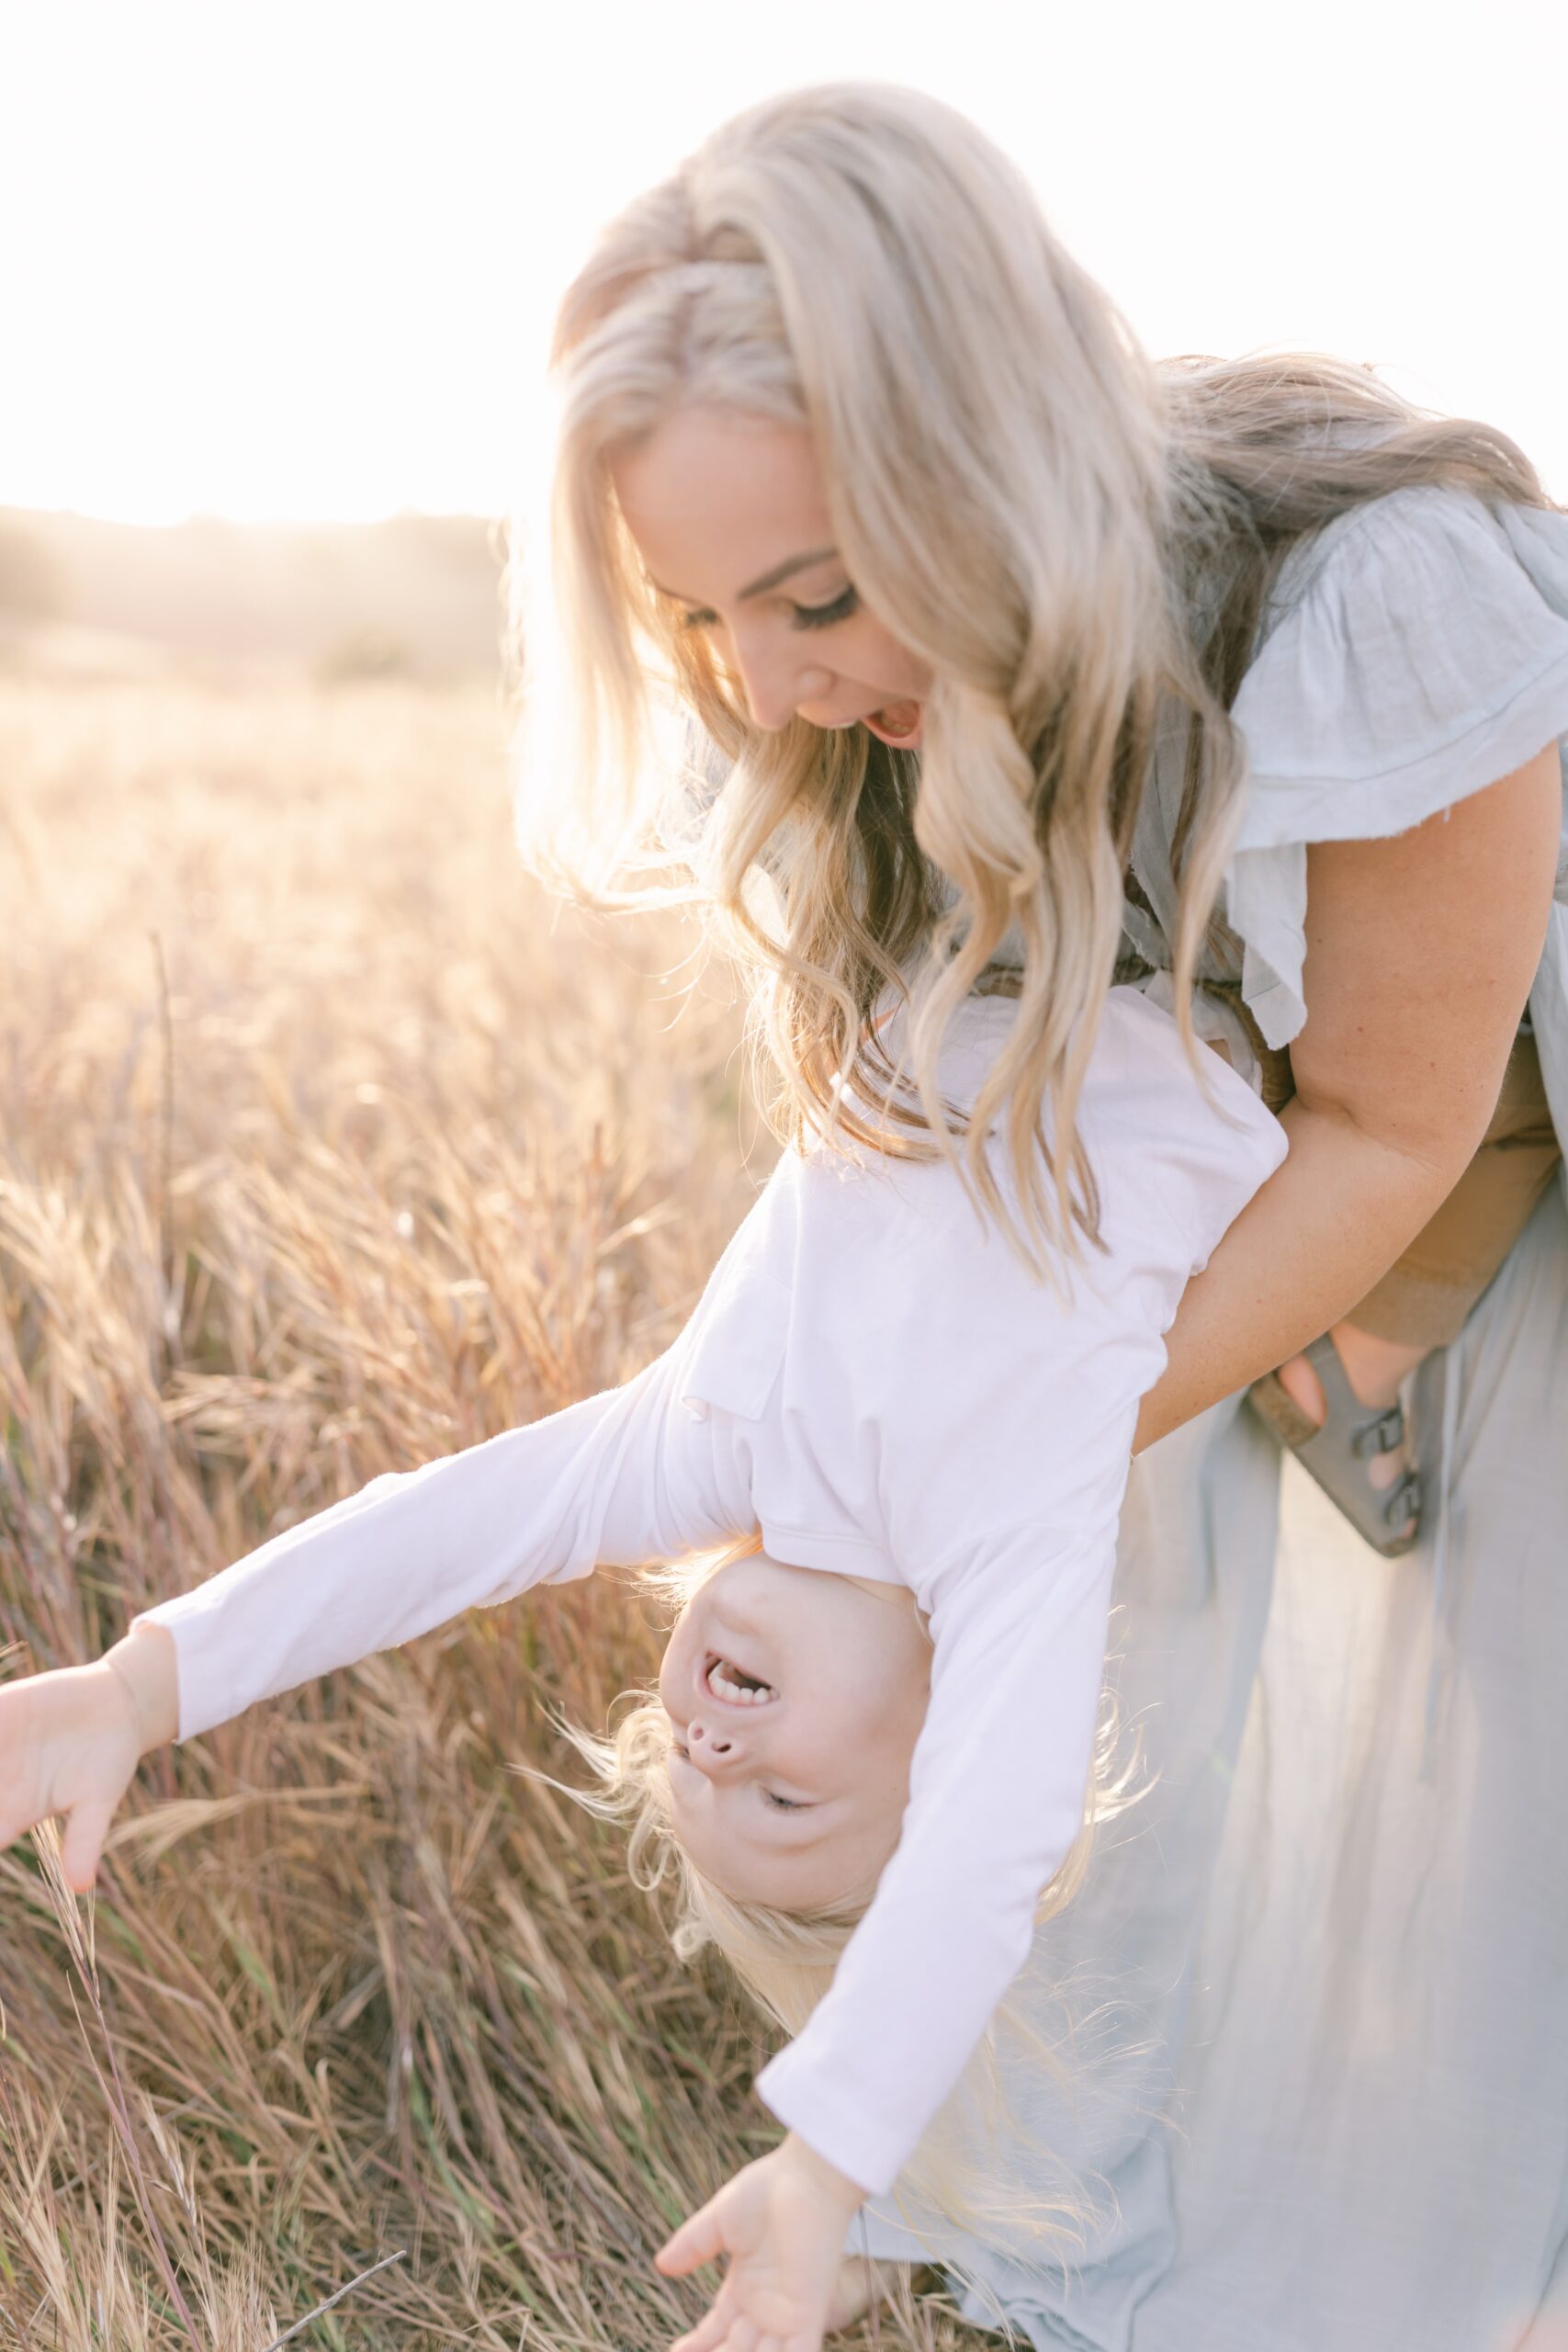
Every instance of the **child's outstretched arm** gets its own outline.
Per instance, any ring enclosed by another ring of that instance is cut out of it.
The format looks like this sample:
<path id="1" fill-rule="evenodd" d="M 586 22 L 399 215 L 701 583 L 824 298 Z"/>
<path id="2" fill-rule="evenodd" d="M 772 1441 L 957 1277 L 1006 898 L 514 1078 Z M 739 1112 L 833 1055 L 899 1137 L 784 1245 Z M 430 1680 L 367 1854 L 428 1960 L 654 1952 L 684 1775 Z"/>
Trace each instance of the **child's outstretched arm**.
<path id="1" fill-rule="evenodd" d="M 379 1650 L 398 1645 L 474 1606 L 493 1606 L 537 1584 L 578 1579 L 597 1566 L 672 1556 L 741 1530 L 734 1500 L 719 1495 L 701 1428 L 669 1408 L 677 1400 L 683 1356 L 680 1343 L 626 1385 L 412 1472 L 388 1476 L 276 1538 L 195 1589 L 138 1615 L 127 1637 L 94 1665 L 31 1677 L 0 1688 L 0 1848 L 53 1813 L 70 1815 L 64 1861 L 73 1886 L 90 1885 L 109 1821 L 143 1753 L 173 1737 L 189 1738 L 270 1697 Z"/>
<path id="2" fill-rule="evenodd" d="M 472 1607 L 492 1607 L 536 1585 L 578 1580 L 603 1561 L 635 1563 L 707 1539 L 702 1512 L 663 1459 L 668 1410 L 681 1357 L 677 1348 L 626 1385 L 408 1473 L 383 1475 L 354 1496 L 274 1538 L 217 1577 L 137 1616 L 131 1626 L 162 1625 L 174 1636 L 178 1660 L 179 1739 L 187 1739 L 258 1702 L 380 1650 L 400 1646 Z"/>

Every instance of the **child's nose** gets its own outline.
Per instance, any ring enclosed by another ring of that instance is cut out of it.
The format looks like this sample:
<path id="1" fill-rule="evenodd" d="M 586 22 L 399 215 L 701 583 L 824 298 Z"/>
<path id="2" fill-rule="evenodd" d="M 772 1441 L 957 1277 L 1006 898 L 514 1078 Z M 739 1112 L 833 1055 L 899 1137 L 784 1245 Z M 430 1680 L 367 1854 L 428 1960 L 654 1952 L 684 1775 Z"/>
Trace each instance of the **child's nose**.
<path id="1" fill-rule="evenodd" d="M 701 1769 L 710 1773 L 733 1758 L 739 1750 L 734 1736 L 725 1726 L 709 1727 L 694 1717 L 688 1725 L 688 1752 L 693 1761 Z"/>

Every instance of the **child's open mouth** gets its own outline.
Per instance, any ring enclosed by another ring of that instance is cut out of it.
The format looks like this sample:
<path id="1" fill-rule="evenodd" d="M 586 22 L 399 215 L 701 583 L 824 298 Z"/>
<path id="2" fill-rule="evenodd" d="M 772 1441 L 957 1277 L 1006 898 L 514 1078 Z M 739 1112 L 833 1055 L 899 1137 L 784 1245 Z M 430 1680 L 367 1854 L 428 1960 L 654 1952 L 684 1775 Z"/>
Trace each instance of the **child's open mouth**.
<path id="1" fill-rule="evenodd" d="M 773 1687 L 756 1678 L 748 1675 L 719 1654 L 711 1654 L 704 1671 L 703 1681 L 712 1694 L 731 1703 L 756 1705 L 770 1702 L 775 1696 Z"/>

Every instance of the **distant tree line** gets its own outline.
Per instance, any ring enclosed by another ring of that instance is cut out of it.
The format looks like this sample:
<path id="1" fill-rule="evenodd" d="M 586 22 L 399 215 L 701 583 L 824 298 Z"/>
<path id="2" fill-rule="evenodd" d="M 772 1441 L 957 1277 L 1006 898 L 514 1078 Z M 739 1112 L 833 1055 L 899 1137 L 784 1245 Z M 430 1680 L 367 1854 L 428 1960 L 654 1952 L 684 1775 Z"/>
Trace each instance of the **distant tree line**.
<path id="1" fill-rule="evenodd" d="M 70 603 L 64 570 L 53 551 L 31 530 L 0 515 L 0 617 L 21 622 L 53 623 L 64 618 Z"/>

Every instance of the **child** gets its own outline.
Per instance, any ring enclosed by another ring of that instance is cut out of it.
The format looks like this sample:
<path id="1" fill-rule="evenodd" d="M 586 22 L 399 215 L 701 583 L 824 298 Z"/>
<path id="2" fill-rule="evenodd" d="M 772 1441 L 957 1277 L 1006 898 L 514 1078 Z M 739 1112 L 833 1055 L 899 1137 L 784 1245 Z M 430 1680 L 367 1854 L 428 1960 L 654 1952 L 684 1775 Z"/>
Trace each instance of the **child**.
<path id="1" fill-rule="evenodd" d="M 847 2222 L 865 2194 L 886 2191 L 960 2075 L 1030 1948 L 1038 1898 L 1080 1836 L 1100 1697 L 1117 1524 L 1139 1399 L 1158 1375 L 1182 1288 L 1287 1150 L 1283 1130 L 1246 1084 L 1216 1060 L 1208 1101 L 1170 1018 L 1133 988 L 1109 995 L 1076 1115 L 1099 1192 L 1100 1248 L 1043 1288 L 974 1203 L 952 1159 L 910 1160 L 818 1135 L 784 1155 L 673 1346 L 626 1385 L 411 1474 L 385 1476 L 191 1591 L 145 1612 L 104 1662 L 0 1690 L 0 1837 L 11 1838 L 49 1811 L 72 1811 L 66 1867 L 84 1884 L 138 1752 L 161 1736 L 193 1737 L 259 1700 L 535 1585 L 584 1577 L 596 1564 L 660 1562 L 755 1531 L 762 1545 L 702 1581 L 671 1633 L 660 1679 L 669 1823 L 692 1868 L 754 1917 L 859 1918 L 828 1995 L 757 2086 L 790 2136 L 684 2226 L 660 2259 L 682 2270 L 745 2240 L 726 2288 L 783 2265 L 802 2327 L 823 2324 Z M 946 1100 L 971 1102 L 1016 1017 L 1010 999 L 971 999 L 951 1024 L 939 1069 Z M 984 1151 L 1006 1199 L 1010 1152 L 994 1128 Z M 901 1013 L 886 1035 L 895 1062 L 903 1047 Z M 752 2199 L 754 2227 L 736 2221 L 735 2199 Z"/>

